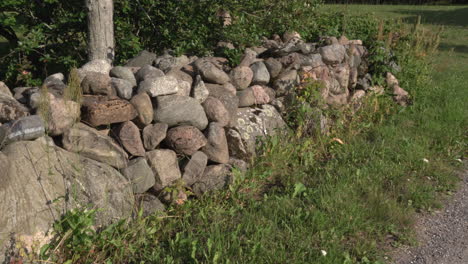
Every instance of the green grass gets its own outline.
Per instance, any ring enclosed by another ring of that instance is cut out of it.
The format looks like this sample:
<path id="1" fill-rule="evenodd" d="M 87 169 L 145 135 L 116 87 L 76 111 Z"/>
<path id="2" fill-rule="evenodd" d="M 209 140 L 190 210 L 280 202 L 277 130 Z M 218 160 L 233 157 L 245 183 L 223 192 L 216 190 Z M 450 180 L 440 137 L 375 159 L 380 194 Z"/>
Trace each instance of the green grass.
<path id="1" fill-rule="evenodd" d="M 122 221 L 90 237 L 77 233 L 75 239 L 84 238 L 93 246 L 85 243 L 67 249 L 66 242 L 55 253 L 61 261 L 75 257 L 74 261 L 94 261 L 100 263 L 162 263 L 386 263 L 385 253 L 391 246 L 412 242 L 411 226 L 416 212 L 440 207 L 439 198 L 454 190 L 457 179 L 454 173 L 467 150 L 468 109 L 466 105 L 468 76 L 468 28 L 464 26 L 468 20 L 465 7 L 349 6 L 351 12 L 374 12 L 391 17 L 406 17 L 418 14 L 428 14 L 432 16 L 423 20 L 445 25 L 440 52 L 428 58 L 434 66 L 430 79 L 409 78 L 418 75 L 422 64 L 409 60 L 404 66 L 407 73 L 400 76 L 404 87 L 413 95 L 414 105 L 407 108 L 394 107 L 388 98 L 374 97 L 356 114 L 346 115 L 344 126 L 335 128 L 332 134 L 344 141 L 343 145 L 333 142 L 330 137 L 301 139 L 292 136 L 271 139 L 264 147 L 265 154 L 257 160 L 254 167 L 245 175 L 238 174 L 236 183 L 227 190 L 207 195 L 198 200 L 190 200 L 181 206 L 171 208 L 166 216 L 154 216 L 129 222 Z M 89 213 L 77 214 L 67 217 L 90 218 Z M 322 251 L 328 252 L 324 257 Z"/>

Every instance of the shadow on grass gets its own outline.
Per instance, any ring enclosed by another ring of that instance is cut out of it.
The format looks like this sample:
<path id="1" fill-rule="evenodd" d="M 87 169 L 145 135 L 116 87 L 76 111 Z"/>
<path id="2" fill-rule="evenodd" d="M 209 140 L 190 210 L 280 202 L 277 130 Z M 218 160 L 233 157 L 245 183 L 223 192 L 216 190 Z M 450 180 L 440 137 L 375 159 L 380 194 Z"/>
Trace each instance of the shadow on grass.
<path id="1" fill-rule="evenodd" d="M 452 51 L 462 53 L 468 53 L 468 45 L 456 45 L 444 43 L 442 43 L 439 45 L 439 49 L 445 51 Z"/>
<path id="2" fill-rule="evenodd" d="M 449 10 L 421 10 L 423 9 L 415 10 L 409 10 L 411 9 L 403 10 L 398 10 L 394 12 L 399 13 L 406 15 L 411 15 L 403 20 L 408 23 L 416 23 L 417 16 L 421 16 L 421 22 L 425 24 L 432 24 L 450 26 L 460 26 L 464 27 L 468 26 L 468 7 L 464 8 Z"/>

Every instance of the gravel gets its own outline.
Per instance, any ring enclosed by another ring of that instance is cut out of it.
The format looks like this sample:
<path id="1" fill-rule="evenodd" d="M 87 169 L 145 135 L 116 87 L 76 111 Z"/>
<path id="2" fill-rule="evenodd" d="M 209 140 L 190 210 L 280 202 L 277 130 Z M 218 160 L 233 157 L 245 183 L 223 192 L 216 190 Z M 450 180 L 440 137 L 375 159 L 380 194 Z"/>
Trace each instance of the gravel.
<path id="1" fill-rule="evenodd" d="M 417 237 L 420 242 L 420 246 L 409 248 L 402 248 L 398 250 L 393 258 L 395 263 L 400 264 L 468 264 L 468 170 L 465 165 L 465 169 L 461 174 L 462 180 L 459 191 L 448 202 L 444 208 L 432 215 L 424 216 L 417 221 L 416 227 Z"/>

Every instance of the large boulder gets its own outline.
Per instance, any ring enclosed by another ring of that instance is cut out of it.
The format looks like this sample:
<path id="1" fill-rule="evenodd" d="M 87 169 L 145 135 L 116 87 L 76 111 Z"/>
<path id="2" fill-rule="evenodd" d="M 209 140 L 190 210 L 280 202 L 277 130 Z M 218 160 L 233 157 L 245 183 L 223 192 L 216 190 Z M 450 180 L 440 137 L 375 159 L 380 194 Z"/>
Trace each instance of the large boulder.
<path id="1" fill-rule="evenodd" d="M 254 76 L 254 73 L 251 68 L 245 66 L 238 67 L 234 68 L 230 73 L 230 76 L 233 84 L 238 90 L 242 90 L 248 88 L 251 83 Z"/>
<path id="2" fill-rule="evenodd" d="M 137 112 L 132 104 L 125 100 L 119 99 L 109 99 L 105 97 L 97 96 L 85 96 L 83 103 L 82 111 L 83 110 L 82 120 L 95 127 L 101 125 L 107 125 L 115 123 L 119 123 L 127 121 L 132 120 L 137 117 L 138 113 Z"/>
<path id="3" fill-rule="evenodd" d="M 195 127 L 191 126 L 179 126 L 170 129 L 167 133 L 167 137 L 166 137 L 165 141 L 167 145 L 178 153 L 188 155 L 192 155 L 201 148 L 206 145 L 207 141 L 205 137 L 202 132 Z"/>
<path id="4" fill-rule="evenodd" d="M 281 73 L 274 82 L 273 84 L 273 88 L 275 89 L 277 96 L 282 96 L 288 94 L 299 82 L 298 78 L 299 80 L 298 74 L 296 70 L 286 70 Z"/>
<path id="5" fill-rule="evenodd" d="M 47 115 L 45 118 L 46 128 L 49 135 L 54 136 L 61 135 L 74 125 L 79 120 L 80 116 L 80 105 L 73 101 L 69 101 L 62 98 L 57 98 L 51 94 L 47 94 L 49 95 L 49 100 L 46 105 L 47 109 L 46 113 L 42 113 Z"/>
<path id="6" fill-rule="evenodd" d="M 215 98 L 219 100 L 224 106 L 228 112 L 230 121 L 228 126 L 235 126 L 236 119 L 237 109 L 239 105 L 239 98 L 224 87 L 220 85 L 207 85 L 208 91 L 209 89 L 210 96 Z"/>
<path id="7" fill-rule="evenodd" d="M 127 166 L 128 156 L 126 152 L 115 143 L 110 137 L 101 134 L 96 130 L 81 123 L 77 123 L 63 135 L 62 143 L 64 148 L 69 151 L 77 153 L 83 156 L 109 165 L 119 169 L 125 168 Z"/>
<path id="8" fill-rule="evenodd" d="M 199 102 L 202 103 L 206 100 L 209 95 L 209 92 L 207 88 L 200 75 L 197 75 L 193 84 L 193 87 L 191 91 L 190 95 L 194 98 Z"/>
<path id="9" fill-rule="evenodd" d="M 223 127 L 219 124 L 215 122 L 211 122 L 206 132 L 206 137 L 208 141 L 206 145 L 201 150 L 207 155 L 209 160 L 218 163 L 229 163 L 229 154 L 227 141 L 225 131 Z"/>
<path id="10" fill-rule="evenodd" d="M 212 83 L 219 84 L 224 84 L 229 82 L 230 80 L 229 76 L 222 70 L 220 69 L 208 59 L 206 58 L 201 58 L 194 62 L 194 65 L 198 72 L 202 77 L 205 81 Z"/>
<path id="11" fill-rule="evenodd" d="M 212 122 L 217 122 L 222 126 L 226 126 L 229 124 L 230 120 L 230 115 L 228 111 L 224 105 L 219 99 L 212 97 L 208 97 L 203 104 L 203 107 L 207 116 L 208 120 Z"/>
<path id="12" fill-rule="evenodd" d="M 145 148 L 144 148 L 139 129 L 132 121 L 126 121 L 119 126 L 116 130 L 116 134 L 121 144 L 130 155 L 134 156 L 145 156 Z"/>
<path id="13" fill-rule="evenodd" d="M 135 75 L 137 82 L 141 82 L 145 80 L 150 79 L 157 78 L 165 76 L 164 72 L 161 71 L 161 70 L 154 67 L 150 65 L 145 65 L 147 66 L 142 67 L 137 71 Z"/>
<path id="14" fill-rule="evenodd" d="M 233 131 L 229 131 L 227 135 L 230 154 L 235 157 L 244 160 L 248 160 L 255 156 L 257 139 L 269 135 L 274 135 L 288 128 L 281 116 L 273 106 L 269 105 L 262 105 L 261 107 L 255 108 L 239 108 L 237 115 L 237 124 L 233 129 Z"/>
<path id="15" fill-rule="evenodd" d="M 132 86 L 133 87 L 134 87 L 138 84 L 137 83 L 136 79 L 132 71 L 129 67 L 117 66 L 113 68 L 112 68 L 110 72 L 110 76 L 128 81 Z"/>
<path id="16" fill-rule="evenodd" d="M 171 76 L 163 76 L 161 77 L 146 79 L 139 84 L 138 93 L 146 92 L 152 97 L 164 95 L 174 94 L 178 92 L 180 88 L 179 87 L 179 81 L 175 77 Z"/>
<path id="17" fill-rule="evenodd" d="M 144 146 L 146 150 L 153 150 L 166 138 L 168 127 L 168 125 L 163 123 L 158 123 L 154 124 L 151 124 L 145 127 L 142 134 L 143 138 Z"/>
<path id="18" fill-rule="evenodd" d="M 346 50 L 344 46 L 339 44 L 333 44 L 331 45 L 325 46 L 320 48 L 319 51 L 325 63 L 330 64 L 336 64 L 340 63 L 344 60 L 346 52 Z"/>
<path id="19" fill-rule="evenodd" d="M 137 158 L 132 160 L 128 163 L 128 167 L 122 170 L 123 175 L 127 177 L 132 183 L 133 192 L 136 194 L 140 194 L 145 192 L 154 186 L 155 182 L 155 177 L 145 158 Z"/>
<path id="20" fill-rule="evenodd" d="M 129 100 L 130 99 L 131 99 L 133 93 L 133 89 L 134 85 L 127 80 L 112 77 L 111 80 L 111 86 L 112 88 L 120 98 Z"/>
<path id="21" fill-rule="evenodd" d="M 146 93 L 142 93 L 135 95 L 130 101 L 136 110 L 138 114 L 138 120 L 141 124 L 146 125 L 150 125 L 153 120 L 154 116 L 154 112 L 150 96 Z"/>
<path id="22" fill-rule="evenodd" d="M 166 149 L 158 149 L 148 152 L 147 153 L 146 158 L 155 175 L 156 185 L 153 187 L 157 190 L 161 190 L 165 187 L 170 185 L 177 180 L 181 178 L 181 173 L 179 167 L 176 153 L 174 151 Z"/>
<path id="23" fill-rule="evenodd" d="M 232 181 L 230 171 L 230 166 L 225 164 L 215 165 L 207 166 L 202 176 L 195 179 L 192 189 L 196 195 L 201 195 L 209 191 L 218 190 L 225 188 L 228 184 Z"/>
<path id="24" fill-rule="evenodd" d="M 113 88 L 112 89 L 111 78 L 108 74 L 105 74 L 97 72 L 91 72 L 86 75 L 81 83 L 81 86 L 84 94 L 105 95 L 114 95 L 116 94 Z"/>
<path id="25" fill-rule="evenodd" d="M 270 81 L 270 75 L 268 69 L 265 64 L 265 63 L 260 61 L 251 65 L 251 69 L 253 73 L 253 75 L 252 84 L 267 85 Z"/>
<path id="26" fill-rule="evenodd" d="M 37 115 L 34 115 L 25 117 L 19 119 L 2 125 L 0 125 L 0 149 L 5 145 L 12 142 L 24 140 L 32 140 L 41 137 L 45 134 L 45 127 L 42 118 Z"/>
<path id="27" fill-rule="evenodd" d="M 129 60 L 125 65 L 127 67 L 143 67 L 146 65 L 152 65 L 155 60 L 157 57 L 157 55 L 151 52 L 144 50 L 141 52 L 135 57 Z"/>
<path id="28" fill-rule="evenodd" d="M 64 150 L 55 146 L 43 137 L 35 141 L 14 143 L 6 147 L 0 155 L 0 167 L 2 167 L 0 191 L 0 243 L 2 247 L 0 251 L 0 262 L 4 255 L 2 252 L 12 239 L 19 245 L 30 247 L 36 242 L 45 243 L 50 237 L 49 231 L 54 222 L 60 220 L 61 216 L 68 210 L 81 207 L 89 207 L 97 209 L 96 225 L 109 225 L 112 221 L 131 216 L 134 203 L 131 185 L 118 171 L 107 165 Z"/>
<path id="29" fill-rule="evenodd" d="M 196 180 L 202 176 L 205 169 L 207 165 L 208 159 L 207 155 L 201 151 L 197 151 L 197 152 L 193 154 L 183 169 L 183 174 L 182 178 L 185 184 L 189 186 L 191 186 Z"/>
<path id="30" fill-rule="evenodd" d="M 168 124 L 170 128 L 171 127 L 179 125 L 190 125 L 195 127 L 200 130 L 204 130 L 208 124 L 208 120 L 201 104 L 195 99 L 190 97 L 174 95 L 169 95 L 167 96 L 160 96 L 156 98 L 156 108 L 154 111 L 154 119 L 155 121 Z"/>
<path id="31" fill-rule="evenodd" d="M 13 95 L 8 87 L 5 83 L 0 81 L 0 95 L 5 95 L 11 97 L 13 97 Z"/>

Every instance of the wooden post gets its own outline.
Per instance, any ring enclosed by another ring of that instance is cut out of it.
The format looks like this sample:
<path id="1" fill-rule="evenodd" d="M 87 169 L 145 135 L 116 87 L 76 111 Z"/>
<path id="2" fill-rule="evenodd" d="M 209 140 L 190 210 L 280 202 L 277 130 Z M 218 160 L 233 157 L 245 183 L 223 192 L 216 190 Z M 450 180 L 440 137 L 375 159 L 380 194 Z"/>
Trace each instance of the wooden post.
<path id="1" fill-rule="evenodd" d="M 88 59 L 91 60 L 100 59 L 107 60 L 110 64 L 114 59 L 115 52 L 114 49 L 114 37 L 113 14 L 113 0 L 85 0 L 86 7 L 88 12 Z"/>

